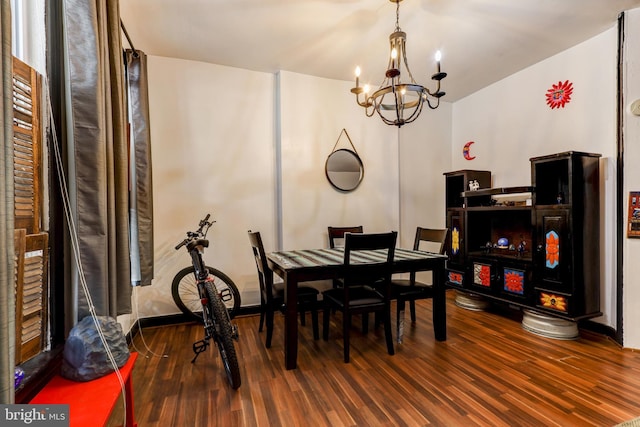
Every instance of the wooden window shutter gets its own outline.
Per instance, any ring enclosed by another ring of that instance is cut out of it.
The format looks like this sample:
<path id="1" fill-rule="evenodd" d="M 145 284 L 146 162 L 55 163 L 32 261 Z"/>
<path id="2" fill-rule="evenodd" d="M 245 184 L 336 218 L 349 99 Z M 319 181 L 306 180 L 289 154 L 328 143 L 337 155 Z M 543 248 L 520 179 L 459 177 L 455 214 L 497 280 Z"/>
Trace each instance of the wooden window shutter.
<path id="1" fill-rule="evenodd" d="M 41 204 L 43 192 L 41 182 L 41 173 L 42 138 L 40 122 L 41 76 L 33 69 L 18 59 L 13 57 L 13 119 L 14 141 L 14 177 L 15 229 L 25 228 L 28 234 L 35 234 L 40 231 L 41 223 Z"/>
<path id="2" fill-rule="evenodd" d="M 47 306 L 48 284 L 47 278 L 48 260 L 48 233 L 40 232 L 42 218 L 41 207 L 43 196 L 42 179 L 42 138 L 40 101 L 41 97 L 41 76 L 25 63 L 13 57 L 13 95 L 14 199 L 15 281 L 16 321 L 16 363 L 19 364 L 40 353 L 46 343 L 45 336 L 47 328 Z"/>
<path id="3" fill-rule="evenodd" d="M 48 233 L 31 234 L 27 235 L 24 229 L 14 231 L 15 247 L 15 272 L 16 322 L 16 364 L 21 363 L 38 354 L 43 348 L 45 344 L 44 338 L 46 329 L 47 318 L 46 305 L 47 298 L 48 242 Z"/>

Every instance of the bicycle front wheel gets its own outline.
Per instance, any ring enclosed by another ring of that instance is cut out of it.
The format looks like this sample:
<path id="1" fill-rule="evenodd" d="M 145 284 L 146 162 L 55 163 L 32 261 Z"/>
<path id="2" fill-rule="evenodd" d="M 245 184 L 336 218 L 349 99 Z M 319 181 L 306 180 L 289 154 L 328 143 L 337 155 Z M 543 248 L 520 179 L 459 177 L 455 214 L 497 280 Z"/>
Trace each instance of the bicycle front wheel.
<path id="1" fill-rule="evenodd" d="M 205 323 L 210 323 L 212 329 L 208 332 L 214 339 L 218 348 L 224 367 L 228 381 L 232 389 L 237 389 L 241 384 L 240 370 L 233 341 L 233 328 L 225 306 L 219 297 L 211 282 L 207 282 L 205 285 L 208 301 L 208 309 L 209 313 L 212 317 L 211 321 Z"/>
<path id="2" fill-rule="evenodd" d="M 176 305 L 184 314 L 197 321 L 202 322 L 202 304 L 198 293 L 195 275 L 193 266 L 189 266 L 179 271 L 173 279 L 171 291 L 173 299 Z M 208 280 L 212 280 L 214 286 L 227 309 L 231 318 L 237 314 L 241 304 L 241 300 L 239 292 L 234 282 L 224 273 L 214 268 L 207 266 L 209 274 Z"/>

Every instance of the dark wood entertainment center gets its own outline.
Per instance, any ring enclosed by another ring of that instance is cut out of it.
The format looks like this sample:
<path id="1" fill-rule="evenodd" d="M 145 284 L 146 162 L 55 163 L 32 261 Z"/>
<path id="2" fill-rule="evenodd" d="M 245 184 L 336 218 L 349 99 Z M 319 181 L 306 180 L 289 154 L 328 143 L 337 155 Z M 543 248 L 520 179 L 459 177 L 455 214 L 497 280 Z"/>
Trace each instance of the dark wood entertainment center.
<path id="1" fill-rule="evenodd" d="M 451 234 L 447 243 L 447 286 L 489 299 L 529 309 L 553 317 L 573 321 L 600 316 L 600 245 L 599 154 L 572 151 L 531 158 L 531 186 L 491 188 L 491 171 L 463 170 L 445 173 L 446 222 Z"/>

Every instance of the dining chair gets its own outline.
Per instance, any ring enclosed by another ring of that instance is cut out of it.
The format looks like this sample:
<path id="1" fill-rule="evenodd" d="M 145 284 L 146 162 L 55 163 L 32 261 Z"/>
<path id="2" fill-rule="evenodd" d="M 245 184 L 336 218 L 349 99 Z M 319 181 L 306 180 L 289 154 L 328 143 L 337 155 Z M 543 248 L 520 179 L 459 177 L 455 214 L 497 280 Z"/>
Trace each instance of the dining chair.
<path id="1" fill-rule="evenodd" d="M 283 282 L 274 282 L 273 277 L 273 273 L 268 266 L 263 243 L 260 232 L 254 232 L 249 229 L 248 234 L 255 260 L 260 287 L 260 296 L 261 298 L 259 332 L 262 332 L 266 320 L 267 333 L 265 347 L 270 349 L 272 340 L 274 321 L 274 315 L 276 311 L 284 312 L 285 306 L 285 300 L 284 295 L 285 291 Z M 306 311 L 311 311 L 313 335 L 315 340 L 319 339 L 318 314 L 319 304 L 318 300 L 319 290 L 311 286 L 298 285 L 298 310 L 301 316 L 301 324 L 305 324 L 304 320 Z"/>
<path id="2" fill-rule="evenodd" d="M 335 227 L 329 226 L 328 230 L 329 245 L 332 250 L 338 246 L 344 246 L 344 234 L 348 232 L 351 233 L 363 233 L 363 226 L 359 226 L 347 227 Z"/>
<path id="3" fill-rule="evenodd" d="M 411 272 L 408 279 L 398 279 L 392 278 L 391 283 L 391 298 L 397 300 L 397 320 L 398 328 L 400 329 L 401 322 L 404 318 L 405 303 L 409 302 L 412 323 L 416 323 L 415 300 L 433 298 L 433 291 L 432 284 L 416 281 L 416 272 Z M 415 250 L 428 250 L 435 253 L 444 254 L 445 248 L 445 243 L 448 233 L 448 228 L 440 229 L 434 229 L 417 227 L 413 248 Z M 398 335 L 398 339 L 401 340 L 401 330 Z M 428 248 L 424 247 L 429 244 L 433 244 Z"/>
<path id="4" fill-rule="evenodd" d="M 353 315 L 360 314 L 366 316 L 371 312 L 380 313 L 384 319 L 384 328 L 388 354 L 393 355 L 394 351 L 391 327 L 390 302 L 390 285 L 395 248 L 397 237 L 397 232 L 367 234 L 359 233 L 345 233 L 344 268 L 344 276 L 343 287 L 330 289 L 323 292 L 323 339 L 327 342 L 329 334 L 329 314 L 332 309 L 342 312 L 344 352 L 344 362 L 349 363 L 351 319 Z M 355 260 L 360 252 L 366 250 L 383 250 L 383 255 L 379 261 L 363 263 L 359 263 Z"/>
<path id="5" fill-rule="evenodd" d="M 335 249 L 337 247 L 344 247 L 344 237 L 345 233 L 363 233 L 363 227 L 361 224 L 360 226 L 344 227 L 338 227 L 328 226 L 328 233 L 329 245 L 331 249 Z M 333 288 L 343 287 L 341 279 L 333 279 Z"/>

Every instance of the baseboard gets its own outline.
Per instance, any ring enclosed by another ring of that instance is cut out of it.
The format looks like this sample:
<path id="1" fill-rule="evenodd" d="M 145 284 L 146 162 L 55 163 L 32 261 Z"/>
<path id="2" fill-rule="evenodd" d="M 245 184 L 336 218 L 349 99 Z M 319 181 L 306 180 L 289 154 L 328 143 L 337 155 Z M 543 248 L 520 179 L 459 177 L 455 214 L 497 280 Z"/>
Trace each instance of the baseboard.
<path id="1" fill-rule="evenodd" d="M 140 328 L 156 327 L 172 325 L 183 323 L 189 323 L 194 321 L 186 315 L 181 313 L 182 314 L 175 314 L 142 318 L 135 322 L 127 335 L 128 343 L 134 337 L 136 336 Z M 256 306 L 241 307 L 238 311 L 236 317 L 257 315 L 260 311 L 260 305 L 254 305 Z"/>
<path id="2" fill-rule="evenodd" d="M 606 336 L 610 338 L 615 342 L 622 346 L 622 343 L 618 342 L 616 338 L 617 334 L 615 328 L 590 320 L 583 320 L 585 321 L 580 321 L 578 325 L 580 329 L 584 329 L 598 334 Z"/>
<path id="3" fill-rule="evenodd" d="M 190 322 L 193 320 L 183 314 L 168 315 L 144 318 L 134 324 L 127 335 L 128 341 L 137 334 L 139 328 L 164 326 Z M 583 329 L 606 336 L 617 342 L 616 337 L 616 330 L 609 326 L 590 320 L 583 320 L 578 323 L 579 329 Z M 519 308 L 506 305 L 502 306 L 493 304 L 490 310 L 506 317 L 519 321 L 521 320 L 522 315 Z M 241 307 L 238 312 L 237 316 L 247 316 L 260 314 L 260 305 Z M 618 342 L 619 346 L 623 344 Z"/>

